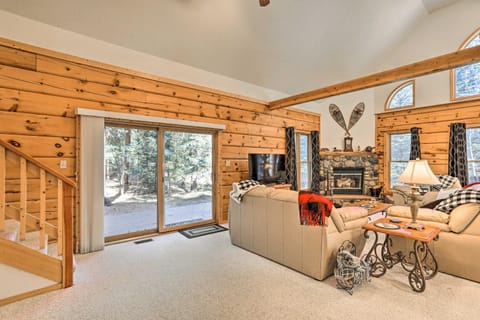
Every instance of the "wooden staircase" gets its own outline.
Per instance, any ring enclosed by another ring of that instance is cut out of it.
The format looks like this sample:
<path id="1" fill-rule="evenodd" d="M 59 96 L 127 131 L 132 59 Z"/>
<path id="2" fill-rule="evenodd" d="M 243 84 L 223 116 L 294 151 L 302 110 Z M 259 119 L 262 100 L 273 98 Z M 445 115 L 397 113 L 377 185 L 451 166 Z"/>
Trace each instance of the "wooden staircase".
<path id="1" fill-rule="evenodd" d="M 75 182 L 54 169 L 48 167 L 5 141 L 0 140 L 0 263 L 9 266 L 55 281 L 56 285 L 50 286 L 50 290 L 68 287 L 73 284 L 73 219 L 74 197 L 76 186 Z M 13 301 L 45 292 L 47 290 L 36 290 L 16 296 L 0 299 L 0 306 Z M 49 248 L 55 248 L 54 253 Z"/>

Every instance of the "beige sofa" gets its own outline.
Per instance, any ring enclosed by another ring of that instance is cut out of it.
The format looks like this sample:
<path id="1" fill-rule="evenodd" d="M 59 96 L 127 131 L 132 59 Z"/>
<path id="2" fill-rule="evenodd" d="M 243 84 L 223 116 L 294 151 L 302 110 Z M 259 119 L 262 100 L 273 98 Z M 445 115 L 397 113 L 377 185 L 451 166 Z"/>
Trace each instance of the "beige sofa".
<path id="1" fill-rule="evenodd" d="M 298 199 L 298 193 L 294 191 L 276 189 L 262 186 L 247 193 L 240 204 L 230 200 L 229 209 L 229 221 L 231 242 L 235 245 L 267 258 L 305 274 L 319 280 L 323 280 L 334 272 L 337 250 L 344 240 L 351 240 L 357 246 L 357 254 L 362 252 L 365 242 L 362 226 L 367 223 L 367 210 L 360 208 L 349 208 L 333 209 L 330 216 L 327 220 L 327 226 L 300 226 Z"/>
<path id="2" fill-rule="evenodd" d="M 438 263 L 439 271 L 475 281 L 480 282 L 480 213 L 480 203 L 468 203 L 457 207 L 449 214 L 436 210 L 423 208 L 419 208 L 417 221 L 421 223 L 433 225 L 440 227 L 441 231 L 438 240 L 431 243 L 430 246 Z M 394 217 L 403 220 L 411 220 L 410 207 L 404 206 L 392 206 L 387 211 L 387 217 Z M 411 251 L 413 245 L 411 241 L 398 237 L 393 237 L 393 253 L 400 249 L 403 253 Z"/>

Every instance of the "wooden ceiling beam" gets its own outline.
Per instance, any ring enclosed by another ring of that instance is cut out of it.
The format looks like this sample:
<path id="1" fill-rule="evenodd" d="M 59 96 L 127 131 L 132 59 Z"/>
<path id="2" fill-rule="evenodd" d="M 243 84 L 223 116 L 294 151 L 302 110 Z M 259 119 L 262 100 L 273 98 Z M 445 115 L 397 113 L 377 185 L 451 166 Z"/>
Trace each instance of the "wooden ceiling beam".
<path id="1" fill-rule="evenodd" d="M 480 61 L 480 46 L 465 49 L 433 58 L 381 72 L 318 89 L 299 94 L 269 102 L 269 108 L 273 110 L 338 95 L 378 86 L 398 81 L 426 75 L 455 68 Z"/>

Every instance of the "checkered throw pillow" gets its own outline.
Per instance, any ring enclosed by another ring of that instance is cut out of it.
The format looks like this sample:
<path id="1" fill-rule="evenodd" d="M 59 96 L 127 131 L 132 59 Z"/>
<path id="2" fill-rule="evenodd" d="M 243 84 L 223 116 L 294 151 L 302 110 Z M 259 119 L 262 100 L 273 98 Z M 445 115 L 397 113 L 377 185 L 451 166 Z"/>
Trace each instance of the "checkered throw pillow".
<path id="1" fill-rule="evenodd" d="M 450 213 L 453 209 L 460 205 L 473 202 L 480 203 L 480 190 L 472 190 L 468 189 L 466 190 L 459 190 L 453 193 L 447 198 L 440 202 L 434 209 L 437 210 L 442 211 L 446 213 Z"/>
<path id="2" fill-rule="evenodd" d="M 252 187 L 260 185 L 260 182 L 259 182 L 255 180 L 243 180 L 239 182 L 238 181 L 238 186 L 239 190 L 245 191 L 243 190 L 248 190 Z"/>
<path id="3" fill-rule="evenodd" d="M 438 188 L 444 190 L 452 188 L 458 180 L 458 179 L 459 178 L 448 175 L 439 175 L 438 178 L 441 183 L 439 186 L 441 188 Z"/>

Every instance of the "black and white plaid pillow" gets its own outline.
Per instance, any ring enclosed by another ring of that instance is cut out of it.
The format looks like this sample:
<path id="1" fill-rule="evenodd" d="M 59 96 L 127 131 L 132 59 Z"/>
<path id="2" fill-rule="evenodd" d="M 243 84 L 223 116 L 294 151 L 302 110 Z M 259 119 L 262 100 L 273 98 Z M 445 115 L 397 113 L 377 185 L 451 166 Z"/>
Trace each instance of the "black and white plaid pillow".
<path id="1" fill-rule="evenodd" d="M 439 175 L 438 178 L 441 183 L 439 188 L 444 190 L 452 188 L 459 178 L 448 175 Z"/>
<path id="2" fill-rule="evenodd" d="M 247 190 L 254 186 L 260 185 L 260 182 L 259 182 L 255 180 L 243 180 L 239 182 L 238 181 L 238 186 L 239 190 Z"/>
<path id="3" fill-rule="evenodd" d="M 450 196 L 439 203 L 434 209 L 437 210 L 442 211 L 446 213 L 450 213 L 453 209 L 460 205 L 473 202 L 480 203 L 480 190 L 472 190 L 468 189 L 466 190 L 459 190 L 454 192 Z"/>

